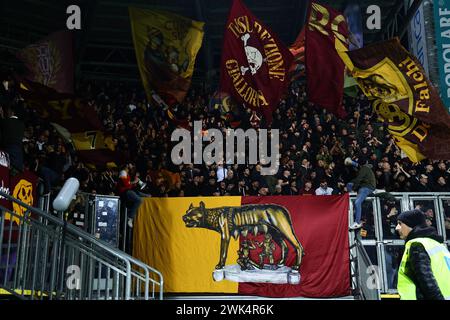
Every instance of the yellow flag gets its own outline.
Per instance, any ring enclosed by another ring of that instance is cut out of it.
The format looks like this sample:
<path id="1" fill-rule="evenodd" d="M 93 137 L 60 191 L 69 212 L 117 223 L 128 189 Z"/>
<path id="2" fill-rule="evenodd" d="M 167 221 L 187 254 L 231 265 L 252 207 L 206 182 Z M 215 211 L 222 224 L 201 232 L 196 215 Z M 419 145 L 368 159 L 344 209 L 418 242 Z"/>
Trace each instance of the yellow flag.
<path id="1" fill-rule="evenodd" d="M 417 146 L 405 139 L 400 136 L 393 135 L 394 139 L 394 140 L 399 147 L 408 157 L 413 163 L 417 163 L 426 158 L 417 148 Z"/>
<path id="2" fill-rule="evenodd" d="M 203 228 L 187 228 L 182 216 L 191 205 L 198 207 L 200 201 L 204 201 L 206 207 L 241 206 L 241 197 L 180 197 L 178 198 L 145 198 L 139 209 L 134 233 L 133 248 L 133 256 L 162 272 L 164 279 L 164 291 L 172 293 L 177 292 L 202 293 L 206 292 L 213 293 L 238 293 L 238 283 L 229 281 L 214 281 L 212 274 L 220 258 L 219 250 L 221 243 L 221 238 L 219 234 Z M 228 261 L 236 261 L 238 257 L 239 241 L 231 239 L 228 250 Z"/>
<path id="3" fill-rule="evenodd" d="M 154 10 L 147 10 L 130 7 L 129 11 L 134 45 L 138 64 L 143 84 L 149 98 L 153 89 L 161 96 L 166 98 L 170 96 L 181 102 L 189 89 L 190 82 L 194 69 L 196 56 L 201 46 L 204 33 L 203 29 L 204 23 L 192 20 L 172 13 Z"/>

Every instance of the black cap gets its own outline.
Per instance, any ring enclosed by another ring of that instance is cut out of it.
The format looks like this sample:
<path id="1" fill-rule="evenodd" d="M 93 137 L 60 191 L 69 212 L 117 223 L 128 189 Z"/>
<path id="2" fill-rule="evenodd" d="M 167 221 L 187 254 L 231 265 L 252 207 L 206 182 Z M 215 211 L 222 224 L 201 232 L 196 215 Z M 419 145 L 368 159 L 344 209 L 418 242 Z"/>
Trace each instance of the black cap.
<path id="1" fill-rule="evenodd" d="M 411 228 L 413 228 L 417 226 L 424 225 L 426 224 L 426 218 L 424 213 L 420 210 L 414 209 L 416 210 L 407 211 L 403 212 L 399 215 L 397 219 L 405 224 Z"/>

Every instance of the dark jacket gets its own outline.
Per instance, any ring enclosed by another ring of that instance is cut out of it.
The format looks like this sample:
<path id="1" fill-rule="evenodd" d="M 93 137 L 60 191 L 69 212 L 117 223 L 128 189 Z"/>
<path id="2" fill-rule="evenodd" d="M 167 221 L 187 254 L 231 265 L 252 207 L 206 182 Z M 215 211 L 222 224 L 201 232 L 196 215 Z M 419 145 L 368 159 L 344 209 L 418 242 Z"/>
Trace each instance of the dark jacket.
<path id="1" fill-rule="evenodd" d="M 25 126 L 24 122 L 17 118 L 9 118 L 5 119 L 0 119 L 0 147 L 6 148 L 11 145 L 15 145 L 22 146 L 22 141 L 24 136 Z"/>
<path id="2" fill-rule="evenodd" d="M 17 118 L 9 118 L 5 119 L 0 119 L 0 149 L 1 149 L 9 154 L 11 166 L 21 171 L 23 170 L 23 150 L 22 141 L 24 136 L 25 126 L 24 122 Z"/>
<path id="3" fill-rule="evenodd" d="M 406 275 L 416 284 L 416 296 L 418 300 L 445 300 L 439 288 L 435 278 L 432 272 L 430 258 L 422 244 L 418 243 L 413 243 L 410 248 L 409 258 L 406 263 L 405 270 Z M 406 242 L 416 238 L 430 238 L 440 243 L 443 243 L 443 238 L 437 234 L 436 230 L 432 227 L 416 226 L 407 237 Z"/>
<path id="4" fill-rule="evenodd" d="M 438 192 L 449 192 L 450 190 L 450 185 L 446 184 L 442 186 L 443 185 L 438 184 L 437 183 L 433 189 L 433 191 Z"/>
<path id="5" fill-rule="evenodd" d="M 393 183 L 393 181 L 392 174 L 388 172 L 383 172 L 381 176 L 378 179 L 378 183 L 377 185 L 379 189 L 384 189 L 389 192 L 392 191 Z"/>
<path id="6" fill-rule="evenodd" d="M 429 185 L 424 185 L 417 181 L 418 180 L 412 177 L 411 179 L 412 189 L 413 192 L 430 192 L 432 191 Z"/>
<path id="7" fill-rule="evenodd" d="M 362 187 L 366 187 L 368 188 L 375 189 L 376 187 L 376 180 L 375 175 L 372 170 L 368 165 L 362 165 L 360 169 L 356 178 L 351 181 L 354 183 L 353 188 L 355 190 L 357 190 Z"/>

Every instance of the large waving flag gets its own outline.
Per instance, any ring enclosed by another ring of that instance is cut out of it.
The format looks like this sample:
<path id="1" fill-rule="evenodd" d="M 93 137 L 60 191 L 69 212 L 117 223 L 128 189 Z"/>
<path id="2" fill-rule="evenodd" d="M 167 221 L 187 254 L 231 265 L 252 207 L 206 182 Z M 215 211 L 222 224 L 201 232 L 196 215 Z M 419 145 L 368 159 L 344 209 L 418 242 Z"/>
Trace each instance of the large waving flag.
<path id="1" fill-rule="evenodd" d="M 132 33 L 137 60 L 143 84 L 149 98 L 153 89 L 162 97 L 168 100 L 175 98 L 179 103 L 183 100 L 189 88 L 194 69 L 195 60 L 198 51 L 201 46 L 204 33 L 203 29 L 204 23 L 192 20 L 172 13 L 160 11 L 139 9 L 130 7 L 129 12 L 131 23 Z"/>
<path id="2" fill-rule="evenodd" d="M 41 84 L 54 89 L 61 93 L 73 93 L 73 79 L 74 75 L 73 68 L 73 54 L 72 35 L 70 31 L 61 31 L 52 34 L 42 40 L 23 49 L 18 53 L 18 57 L 28 69 L 27 79 Z"/>
<path id="3" fill-rule="evenodd" d="M 133 235 L 133 256 L 161 271 L 164 278 L 165 293 L 229 293 L 273 297 L 335 297 L 350 295 L 350 273 L 348 231 L 348 195 L 334 196 L 216 197 L 145 198 L 140 207 Z"/>
<path id="4" fill-rule="evenodd" d="M 341 118 L 346 115 L 343 105 L 344 71 L 344 65 L 335 49 L 335 42 L 338 38 L 346 43 L 348 36 L 348 28 L 345 18 L 341 13 L 326 6 L 311 2 L 309 12 L 308 25 L 306 29 L 306 65 L 307 87 L 308 100 L 313 103 L 328 110 Z"/>
<path id="5" fill-rule="evenodd" d="M 223 45 L 220 86 L 222 91 L 228 93 L 251 109 L 259 111 L 264 114 L 266 120 L 270 123 L 272 119 L 272 113 L 276 108 L 282 95 L 287 88 L 289 80 L 287 75 L 289 71 L 293 58 L 287 47 L 284 46 L 274 33 L 252 14 L 250 10 L 239 0 L 234 0 L 229 15 L 226 25 Z"/>
<path id="6" fill-rule="evenodd" d="M 40 84 L 29 81 L 22 81 L 20 90 L 21 94 L 27 102 L 28 106 L 35 109 L 42 118 L 48 120 L 62 137 L 69 143 L 72 143 L 79 156 L 85 161 L 97 165 L 104 165 L 108 162 L 115 162 L 120 160 L 114 150 L 115 148 L 111 135 L 105 133 L 103 126 L 93 107 L 88 105 L 87 102 L 82 99 L 69 94 L 61 94 L 51 89 Z"/>
<path id="7" fill-rule="evenodd" d="M 447 112 L 435 89 L 426 77 L 425 72 L 419 61 L 402 46 L 397 37 L 390 40 L 373 44 L 357 50 L 349 51 L 342 44 L 337 43 L 338 51 L 342 59 L 364 93 L 368 98 L 373 100 L 373 108 L 380 118 L 388 124 L 389 131 L 394 137 L 398 145 L 414 163 L 426 158 L 441 160 L 450 159 L 450 116 Z"/>

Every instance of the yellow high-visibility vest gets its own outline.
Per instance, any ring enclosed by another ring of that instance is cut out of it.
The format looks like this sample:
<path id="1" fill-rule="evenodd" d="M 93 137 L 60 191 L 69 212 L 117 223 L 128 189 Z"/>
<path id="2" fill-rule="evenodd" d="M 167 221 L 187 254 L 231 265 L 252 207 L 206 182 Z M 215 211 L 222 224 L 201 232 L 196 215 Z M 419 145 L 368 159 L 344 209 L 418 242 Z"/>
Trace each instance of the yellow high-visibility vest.
<path id="1" fill-rule="evenodd" d="M 413 243 L 421 243 L 425 249 L 430 258 L 432 271 L 442 294 L 446 300 L 450 300 L 450 253 L 444 244 L 442 244 L 430 238 L 418 238 L 410 240 L 406 243 L 404 252 L 398 274 L 398 290 L 401 300 L 416 300 L 416 285 L 405 273 L 406 262 L 409 258 L 410 248 Z"/>

